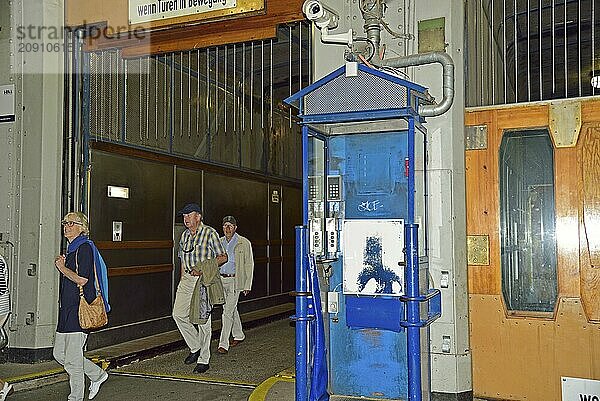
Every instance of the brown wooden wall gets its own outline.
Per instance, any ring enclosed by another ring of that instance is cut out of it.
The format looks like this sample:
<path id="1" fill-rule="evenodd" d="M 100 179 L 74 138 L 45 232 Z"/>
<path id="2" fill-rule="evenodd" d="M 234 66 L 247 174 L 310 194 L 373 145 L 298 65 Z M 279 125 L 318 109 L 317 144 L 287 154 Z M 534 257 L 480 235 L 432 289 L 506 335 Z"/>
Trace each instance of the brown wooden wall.
<path id="1" fill-rule="evenodd" d="M 581 103 L 581 127 L 576 145 L 572 147 L 554 147 L 557 257 L 559 300 L 554 312 L 549 314 L 523 313 L 508 313 L 503 299 L 500 264 L 500 234 L 498 153 L 504 130 L 549 127 L 551 117 L 549 104 L 467 111 L 465 117 L 466 126 L 486 125 L 488 130 L 487 149 L 466 151 L 467 212 L 467 235 L 489 235 L 490 265 L 480 266 L 468 265 L 468 284 L 470 304 L 470 337 L 473 360 L 473 395 L 489 398 L 512 400 L 561 400 L 560 376 L 600 379 L 600 263 L 600 119 L 600 101 L 587 100 Z"/>

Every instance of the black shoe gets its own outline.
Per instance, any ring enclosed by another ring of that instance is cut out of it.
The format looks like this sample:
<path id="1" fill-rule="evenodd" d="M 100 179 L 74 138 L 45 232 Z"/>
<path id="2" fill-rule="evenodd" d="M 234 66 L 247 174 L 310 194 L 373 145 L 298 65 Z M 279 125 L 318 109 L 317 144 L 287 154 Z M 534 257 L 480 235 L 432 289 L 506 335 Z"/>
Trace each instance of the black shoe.
<path id="1" fill-rule="evenodd" d="M 194 367 L 193 373 L 203 373 L 209 370 L 209 364 L 206 364 L 198 363 L 195 368 Z"/>
<path id="2" fill-rule="evenodd" d="M 187 365 L 193 364 L 196 363 L 200 353 L 200 350 L 199 350 L 195 352 L 191 352 L 185 359 L 184 363 Z"/>

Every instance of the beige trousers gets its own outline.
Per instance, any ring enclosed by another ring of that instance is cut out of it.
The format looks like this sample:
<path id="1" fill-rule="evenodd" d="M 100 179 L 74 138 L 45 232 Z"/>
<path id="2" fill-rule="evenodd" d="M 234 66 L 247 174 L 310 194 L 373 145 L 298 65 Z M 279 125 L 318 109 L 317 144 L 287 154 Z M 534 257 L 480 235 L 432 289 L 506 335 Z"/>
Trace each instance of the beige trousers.
<path id="1" fill-rule="evenodd" d="M 198 278 L 184 272 L 177 289 L 172 316 L 187 345 L 192 353 L 201 350 L 197 362 L 197 363 L 208 364 L 210 357 L 210 343 L 212 332 L 212 324 L 210 315 L 205 324 L 198 325 L 198 328 L 190 322 L 190 304 L 195 285 Z"/>
<path id="2" fill-rule="evenodd" d="M 242 326 L 237 306 L 241 291 L 237 290 L 236 289 L 235 277 L 221 277 L 224 291 L 225 300 L 225 304 L 223 305 L 222 324 L 219 346 L 227 350 L 229 349 L 229 336 L 233 334 L 233 338 L 237 340 L 245 340 L 245 335 L 242 330 Z"/>
<path id="3" fill-rule="evenodd" d="M 81 332 L 69 333 L 58 333 L 57 331 L 53 351 L 53 356 L 64 368 L 69 375 L 69 379 L 71 392 L 68 397 L 68 401 L 83 401 L 84 397 L 85 381 L 85 375 L 92 381 L 98 381 L 105 375 L 104 371 L 99 367 L 84 357 L 83 351 L 87 338 L 87 334 Z"/>

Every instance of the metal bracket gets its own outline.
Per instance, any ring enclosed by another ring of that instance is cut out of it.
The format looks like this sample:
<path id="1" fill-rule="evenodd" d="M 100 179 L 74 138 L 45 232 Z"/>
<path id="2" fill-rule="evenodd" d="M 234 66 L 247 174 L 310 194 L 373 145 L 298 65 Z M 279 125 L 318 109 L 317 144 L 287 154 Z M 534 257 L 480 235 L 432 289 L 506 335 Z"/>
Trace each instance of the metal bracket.
<path id="1" fill-rule="evenodd" d="M 414 297 L 400 296 L 400 301 L 406 303 L 410 301 L 427 302 L 428 310 L 428 314 L 427 319 L 416 322 L 408 322 L 406 316 L 399 322 L 402 327 L 426 327 L 441 316 L 441 291 L 438 289 L 432 289 L 430 288 L 427 295 Z M 405 314 L 407 309 L 405 308 Z"/>
<path id="2" fill-rule="evenodd" d="M 474 126 L 465 126 L 465 150 L 483 150 L 487 149 L 487 125 L 478 125 Z"/>
<path id="3" fill-rule="evenodd" d="M 556 147 L 572 147 L 576 145 L 581 128 L 581 103 L 578 101 L 561 101 L 551 103 L 549 109 L 549 120 L 550 132 L 553 138 Z"/>
<path id="4" fill-rule="evenodd" d="M 290 294 L 288 295 L 293 296 L 301 296 L 312 297 L 312 292 L 306 292 L 292 291 L 288 293 Z"/>
<path id="5" fill-rule="evenodd" d="M 313 315 L 309 315 L 305 317 L 297 317 L 296 315 L 292 315 L 291 317 L 290 315 L 290 320 L 295 321 L 311 321 L 315 320 L 315 316 Z"/>

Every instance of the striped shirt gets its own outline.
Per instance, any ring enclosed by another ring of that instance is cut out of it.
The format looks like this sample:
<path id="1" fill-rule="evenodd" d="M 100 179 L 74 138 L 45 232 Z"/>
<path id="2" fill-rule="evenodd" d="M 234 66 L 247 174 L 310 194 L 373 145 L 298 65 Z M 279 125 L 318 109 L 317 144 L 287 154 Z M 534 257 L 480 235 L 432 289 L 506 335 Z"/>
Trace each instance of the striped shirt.
<path id="1" fill-rule="evenodd" d="M 217 231 L 213 228 L 201 223 L 194 235 L 187 229 L 183 232 L 179 244 L 179 248 L 178 255 L 182 263 L 182 268 L 186 273 L 190 273 L 192 269 L 197 263 L 214 258 L 218 255 L 227 254 L 220 241 Z"/>

